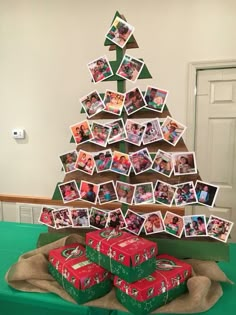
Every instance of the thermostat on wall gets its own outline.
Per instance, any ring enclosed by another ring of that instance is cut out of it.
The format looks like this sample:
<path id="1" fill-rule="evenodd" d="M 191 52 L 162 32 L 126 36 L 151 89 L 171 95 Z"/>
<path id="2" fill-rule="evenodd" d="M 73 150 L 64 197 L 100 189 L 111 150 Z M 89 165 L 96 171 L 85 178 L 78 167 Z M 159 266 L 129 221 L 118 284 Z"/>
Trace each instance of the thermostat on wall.
<path id="1" fill-rule="evenodd" d="M 24 139 L 25 137 L 25 133 L 24 129 L 13 129 L 12 132 L 12 137 L 16 139 Z"/>

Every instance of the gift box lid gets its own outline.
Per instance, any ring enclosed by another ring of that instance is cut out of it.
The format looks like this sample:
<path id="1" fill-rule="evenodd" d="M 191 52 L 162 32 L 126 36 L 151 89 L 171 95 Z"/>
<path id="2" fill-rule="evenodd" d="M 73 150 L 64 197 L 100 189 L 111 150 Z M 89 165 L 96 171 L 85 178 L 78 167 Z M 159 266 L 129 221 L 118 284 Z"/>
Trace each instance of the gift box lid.
<path id="1" fill-rule="evenodd" d="M 122 291 L 132 297 L 136 300 L 141 301 L 145 301 L 149 299 L 164 293 L 168 294 L 167 292 L 173 288 L 178 286 L 185 281 L 191 276 L 192 272 L 192 267 L 187 263 L 169 255 L 165 254 L 161 254 L 156 257 L 156 269 L 151 275 L 133 283 L 129 283 L 122 279 L 117 276 L 114 277 L 114 285 Z"/>
<path id="2" fill-rule="evenodd" d="M 110 228 L 105 228 L 105 229 L 93 231 L 86 234 L 86 245 L 105 255 L 109 256 L 110 258 L 123 264 L 127 266 L 135 266 L 139 265 L 145 261 L 156 256 L 157 254 L 157 245 L 156 243 L 134 235 L 129 233 L 122 230 L 115 231 L 114 229 Z"/>
<path id="3" fill-rule="evenodd" d="M 66 246 L 51 250 L 49 253 L 49 261 L 52 266 L 62 275 L 62 283 L 64 278 L 73 284 L 75 288 L 79 289 L 84 290 L 105 280 L 111 277 L 111 274 L 103 268 L 96 264 L 88 260 L 85 255 L 85 248 L 81 245 L 77 243 L 66 245 Z"/>

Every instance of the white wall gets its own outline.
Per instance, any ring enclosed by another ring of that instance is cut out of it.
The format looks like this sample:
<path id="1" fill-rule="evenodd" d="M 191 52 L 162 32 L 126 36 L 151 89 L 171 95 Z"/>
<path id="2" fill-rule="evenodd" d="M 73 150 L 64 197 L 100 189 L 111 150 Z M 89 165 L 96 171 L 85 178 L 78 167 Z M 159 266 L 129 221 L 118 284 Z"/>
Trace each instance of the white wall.
<path id="1" fill-rule="evenodd" d="M 137 57 L 143 57 L 154 79 L 138 81 L 138 86 L 144 89 L 149 84 L 170 90 L 168 105 L 173 117 L 186 124 L 187 92 L 187 69 L 189 62 L 195 61 L 231 59 L 236 57 L 235 31 L 236 27 L 236 0 L 148 0 L 144 1 L 130 0 L 111 1 L 107 0 L 94 1 L 90 0 L 0 0 L 0 153 L 0 193 L 51 197 L 57 182 L 64 178 L 58 155 L 75 147 L 68 142 L 71 136 L 68 127 L 81 120 L 79 98 L 94 89 L 86 66 L 88 62 L 106 53 L 111 61 L 116 56 L 103 46 L 104 36 L 108 29 L 116 10 L 125 15 L 128 22 L 135 26 L 135 36 L 140 48 L 127 52 Z M 25 128 L 27 135 L 26 141 L 16 141 L 11 138 L 11 130 L 15 127 Z M 101 83 L 95 86 L 101 92 L 108 88 L 116 88 L 115 83 Z"/>

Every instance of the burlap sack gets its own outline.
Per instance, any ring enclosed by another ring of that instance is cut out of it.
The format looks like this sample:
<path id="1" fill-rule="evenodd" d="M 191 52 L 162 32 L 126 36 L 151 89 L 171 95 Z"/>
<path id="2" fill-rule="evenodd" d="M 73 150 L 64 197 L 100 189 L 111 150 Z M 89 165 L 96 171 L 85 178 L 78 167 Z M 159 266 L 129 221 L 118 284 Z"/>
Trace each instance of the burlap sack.
<path id="1" fill-rule="evenodd" d="M 66 292 L 53 278 L 48 272 L 48 254 L 51 249 L 60 247 L 72 243 L 77 242 L 84 244 L 84 238 L 76 234 L 71 235 L 34 250 L 26 253 L 19 257 L 18 262 L 11 267 L 6 274 L 5 279 L 10 286 L 18 290 L 30 292 L 49 292 L 54 293 L 60 296 L 64 299 L 73 303 L 76 303 Z M 191 264 L 193 268 L 193 275 L 187 282 L 189 292 L 177 298 L 171 302 L 157 309 L 152 313 L 197 313 L 206 311 L 212 307 L 219 299 L 223 293 L 221 286 L 219 282 L 227 282 L 233 284 L 220 269 L 216 263 L 190 259 L 186 261 Z M 115 310 L 128 311 L 116 299 L 114 289 L 109 294 L 99 299 L 84 304 L 88 306 L 106 308 Z"/>

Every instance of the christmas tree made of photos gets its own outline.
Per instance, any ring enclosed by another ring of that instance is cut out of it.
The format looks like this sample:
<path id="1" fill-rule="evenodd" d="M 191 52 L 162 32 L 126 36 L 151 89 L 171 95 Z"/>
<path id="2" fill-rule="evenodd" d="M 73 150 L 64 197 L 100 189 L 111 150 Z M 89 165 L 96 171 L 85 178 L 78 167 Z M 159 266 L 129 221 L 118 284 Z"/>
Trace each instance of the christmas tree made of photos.
<path id="1" fill-rule="evenodd" d="M 89 62 L 87 66 L 95 88 L 87 94 L 80 97 L 81 113 L 87 114 L 84 119 L 69 126 L 72 135 L 71 142 L 75 144 L 73 151 L 61 153 L 59 157 L 65 176 L 63 182 L 57 184 L 52 200 L 59 200 L 62 206 L 58 209 L 47 207 L 43 208 L 39 221 L 48 225 L 50 231 L 70 231 L 82 233 L 92 229 L 101 229 L 105 227 L 123 228 L 135 234 L 158 239 L 158 244 L 171 247 L 175 254 L 176 241 L 188 239 L 189 247 L 193 248 L 193 240 L 201 244 L 202 252 L 209 252 L 209 242 L 202 242 L 209 239 L 213 250 L 218 252 L 218 258 L 228 255 L 221 243 L 226 243 L 233 223 L 214 216 L 206 218 L 203 214 L 184 216 L 185 207 L 198 204 L 214 208 L 218 187 L 202 181 L 198 173 L 195 152 L 189 152 L 182 138 L 187 127 L 172 117 L 166 105 L 169 92 L 155 84 L 149 84 L 143 92 L 137 85 L 138 80 L 152 78 L 143 59 L 127 54 L 126 50 L 138 48 L 134 35 L 134 27 L 117 11 L 106 34 L 104 46 L 109 46 L 109 50 L 116 52 L 116 60 L 110 61 L 105 54 Z M 107 89 L 102 93 L 97 93 L 96 86 L 108 81 L 114 81 L 117 85 L 116 89 Z M 49 223 L 43 221 L 43 211 L 50 215 Z M 126 91 L 126 81 L 132 82 L 132 88 Z M 217 232 L 224 224 L 224 233 Z M 197 246 L 195 256 L 200 254 Z"/>

